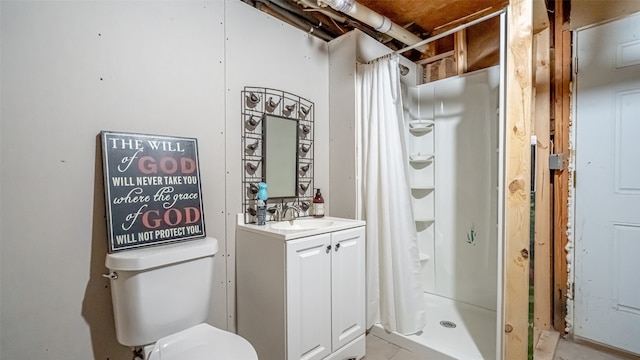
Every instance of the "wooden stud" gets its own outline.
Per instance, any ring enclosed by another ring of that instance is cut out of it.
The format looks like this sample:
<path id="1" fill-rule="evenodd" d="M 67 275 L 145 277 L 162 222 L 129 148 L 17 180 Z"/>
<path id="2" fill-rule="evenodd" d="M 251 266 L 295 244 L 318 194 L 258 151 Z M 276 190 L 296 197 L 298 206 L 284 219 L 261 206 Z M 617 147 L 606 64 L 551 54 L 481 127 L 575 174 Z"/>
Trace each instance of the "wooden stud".
<path id="1" fill-rule="evenodd" d="M 431 42 L 426 45 L 426 50 L 424 54 L 423 53 L 423 57 L 432 57 L 436 55 L 437 53 L 437 51 L 436 42 Z"/>
<path id="2" fill-rule="evenodd" d="M 535 342 L 534 353 L 533 359 L 537 360 L 552 360 L 554 359 L 557 346 L 559 339 L 559 333 L 554 331 L 543 330 L 539 340 Z"/>
<path id="3" fill-rule="evenodd" d="M 571 72 L 571 36 L 568 23 L 563 20 L 568 17 L 564 13 L 563 1 L 555 1 L 554 58 L 554 108 L 554 153 L 569 155 L 570 90 Z M 554 171 L 553 178 L 554 189 L 553 202 L 553 219 L 554 263 L 553 326 L 560 334 L 565 332 L 566 298 L 568 289 L 567 282 L 567 261 L 566 246 L 568 242 L 567 230 L 568 213 L 569 176 L 567 168 Z"/>
<path id="4" fill-rule="evenodd" d="M 532 110 L 533 64 L 532 48 L 533 44 L 532 23 L 533 0 L 511 0 L 507 9 L 506 85 L 505 164 L 505 203 L 504 222 L 505 232 L 504 269 L 505 273 L 504 292 L 504 314 L 502 326 L 505 330 L 504 339 L 504 359 L 526 359 L 528 351 L 528 324 L 529 260 L 523 251 L 529 248 L 530 228 L 530 175 L 531 155 L 530 134 Z M 507 332 L 508 327 L 513 331 Z"/>
<path id="5" fill-rule="evenodd" d="M 550 180 L 549 157 L 551 148 L 550 139 L 550 116 L 551 112 L 550 77 L 550 29 L 548 28 L 534 35 L 535 53 L 536 57 L 534 119 L 534 133 L 537 139 L 536 149 L 535 178 L 535 222 L 534 249 L 535 253 L 534 262 L 534 329 L 536 333 L 534 344 L 543 330 L 550 330 L 552 323 L 552 230 L 551 185 Z"/>
<path id="6" fill-rule="evenodd" d="M 455 58 L 457 70 L 457 74 L 461 75 L 465 73 L 467 69 L 467 50 L 466 29 L 462 29 L 454 34 L 454 46 Z"/>
<path id="7" fill-rule="evenodd" d="M 431 56 L 427 58 L 424 58 L 416 62 L 416 64 L 423 65 L 430 63 L 432 63 L 436 61 L 441 60 L 448 57 L 453 57 L 454 55 L 454 51 L 449 51 L 437 55 Z"/>
<path id="8" fill-rule="evenodd" d="M 443 59 L 438 62 L 438 80 L 448 77 L 447 66 L 447 58 Z"/>
<path id="9" fill-rule="evenodd" d="M 545 0 L 534 0 L 533 18 L 534 24 L 534 35 L 545 29 L 550 27 L 550 23 L 547 8 Z"/>

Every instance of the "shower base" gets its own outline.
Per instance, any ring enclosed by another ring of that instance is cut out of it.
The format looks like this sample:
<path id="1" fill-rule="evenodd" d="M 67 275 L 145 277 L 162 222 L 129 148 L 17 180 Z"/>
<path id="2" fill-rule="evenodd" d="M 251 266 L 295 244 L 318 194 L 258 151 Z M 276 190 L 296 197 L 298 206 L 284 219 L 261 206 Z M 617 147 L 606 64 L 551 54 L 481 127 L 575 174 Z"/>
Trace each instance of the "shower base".
<path id="1" fill-rule="evenodd" d="M 496 312 L 425 292 L 424 297 L 426 305 L 427 325 L 420 334 L 405 336 L 394 332 L 390 333 L 386 332 L 379 323 L 373 326 L 369 333 L 410 351 L 419 357 L 431 360 L 449 360 L 453 359 L 470 360 L 496 360 Z"/>

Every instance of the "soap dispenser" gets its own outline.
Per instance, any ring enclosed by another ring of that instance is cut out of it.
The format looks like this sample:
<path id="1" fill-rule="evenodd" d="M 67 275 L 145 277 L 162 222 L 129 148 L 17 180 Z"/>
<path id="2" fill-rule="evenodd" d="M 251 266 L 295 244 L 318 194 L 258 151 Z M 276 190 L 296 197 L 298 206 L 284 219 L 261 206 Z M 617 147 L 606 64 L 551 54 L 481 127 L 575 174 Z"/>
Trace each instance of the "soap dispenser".
<path id="1" fill-rule="evenodd" d="M 267 184 L 263 182 L 258 183 L 257 204 L 257 214 L 256 225 L 266 225 L 266 200 L 268 199 L 267 188 Z"/>
<path id="2" fill-rule="evenodd" d="M 316 191 L 315 198 L 314 196 L 313 201 L 314 217 L 323 217 L 325 214 L 324 204 L 324 200 L 319 188 Z"/>

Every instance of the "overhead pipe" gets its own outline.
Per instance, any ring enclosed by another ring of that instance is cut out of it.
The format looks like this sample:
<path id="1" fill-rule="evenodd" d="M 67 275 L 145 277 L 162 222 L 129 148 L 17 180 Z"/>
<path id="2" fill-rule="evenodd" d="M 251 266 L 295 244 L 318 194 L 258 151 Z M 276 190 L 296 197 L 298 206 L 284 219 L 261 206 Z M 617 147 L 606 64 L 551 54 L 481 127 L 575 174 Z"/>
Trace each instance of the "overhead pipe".
<path id="1" fill-rule="evenodd" d="M 334 9 L 350 16 L 372 27 L 377 31 L 388 35 L 407 45 L 415 45 L 423 40 L 400 25 L 394 23 L 388 18 L 380 14 L 353 0 L 319 0 Z M 421 46 L 417 46 L 416 49 L 423 53 L 426 52 L 426 45 Z"/>
<path id="2" fill-rule="evenodd" d="M 383 34 L 377 33 L 369 28 L 368 26 L 364 26 L 361 22 L 353 20 L 349 17 L 341 15 L 334 11 L 330 9 L 329 10 L 325 3 L 323 8 L 319 6 L 311 0 L 295 0 L 297 4 L 298 4 L 306 8 L 304 11 L 316 11 L 321 13 L 338 22 L 360 30 L 371 37 L 381 42 L 384 42 Z"/>
<path id="3" fill-rule="evenodd" d="M 316 30 L 322 26 L 322 23 L 318 21 L 315 17 L 311 15 L 306 13 L 292 3 L 287 0 L 266 0 L 269 2 L 301 18 L 307 22 L 311 24 L 315 24 Z"/>
<path id="4" fill-rule="evenodd" d="M 333 36 L 315 26 L 285 10 L 277 6 L 268 6 L 272 4 L 267 0 L 257 0 L 255 6 L 256 8 L 281 20 L 301 29 L 307 29 L 308 33 L 312 33 L 316 36 L 326 41 L 333 39 Z"/>
<path id="5" fill-rule="evenodd" d="M 300 5 L 310 8 L 310 11 L 317 11 L 334 20 L 344 24 L 348 20 L 346 16 L 343 16 L 325 8 L 321 8 L 309 0 L 297 0 L 296 2 Z"/>

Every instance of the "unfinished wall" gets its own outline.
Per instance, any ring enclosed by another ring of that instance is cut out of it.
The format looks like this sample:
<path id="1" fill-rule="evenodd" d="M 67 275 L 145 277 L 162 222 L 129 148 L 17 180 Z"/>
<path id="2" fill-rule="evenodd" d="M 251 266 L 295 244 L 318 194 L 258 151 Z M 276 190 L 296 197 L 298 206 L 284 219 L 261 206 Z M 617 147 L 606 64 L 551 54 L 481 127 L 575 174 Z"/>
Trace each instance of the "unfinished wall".
<path id="1" fill-rule="evenodd" d="M 328 180 L 328 94 L 327 45 L 236 0 L 222 1 L 123 2 L 1 1 L 0 10 L 2 100 L 0 109 L 0 204 L 0 284 L 0 359 L 130 359 L 130 350 L 116 343 L 109 284 L 102 276 L 107 246 L 100 150 L 97 135 L 102 130 L 110 130 L 198 137 L 207 235 L 220 239 L 220 250 L 215 267 L 214 290 L 209 322 L 221 328 L 233 328 L 233 274 L 225 270 L 233 268 L 234 232 L 229 220 L 240 208 L 240 89 L 246 85 L 280 88 L 307 97 L 316 103 L 316 134 L 320 138 L 316 152 L 316 184 L 327 188 Z"/>

